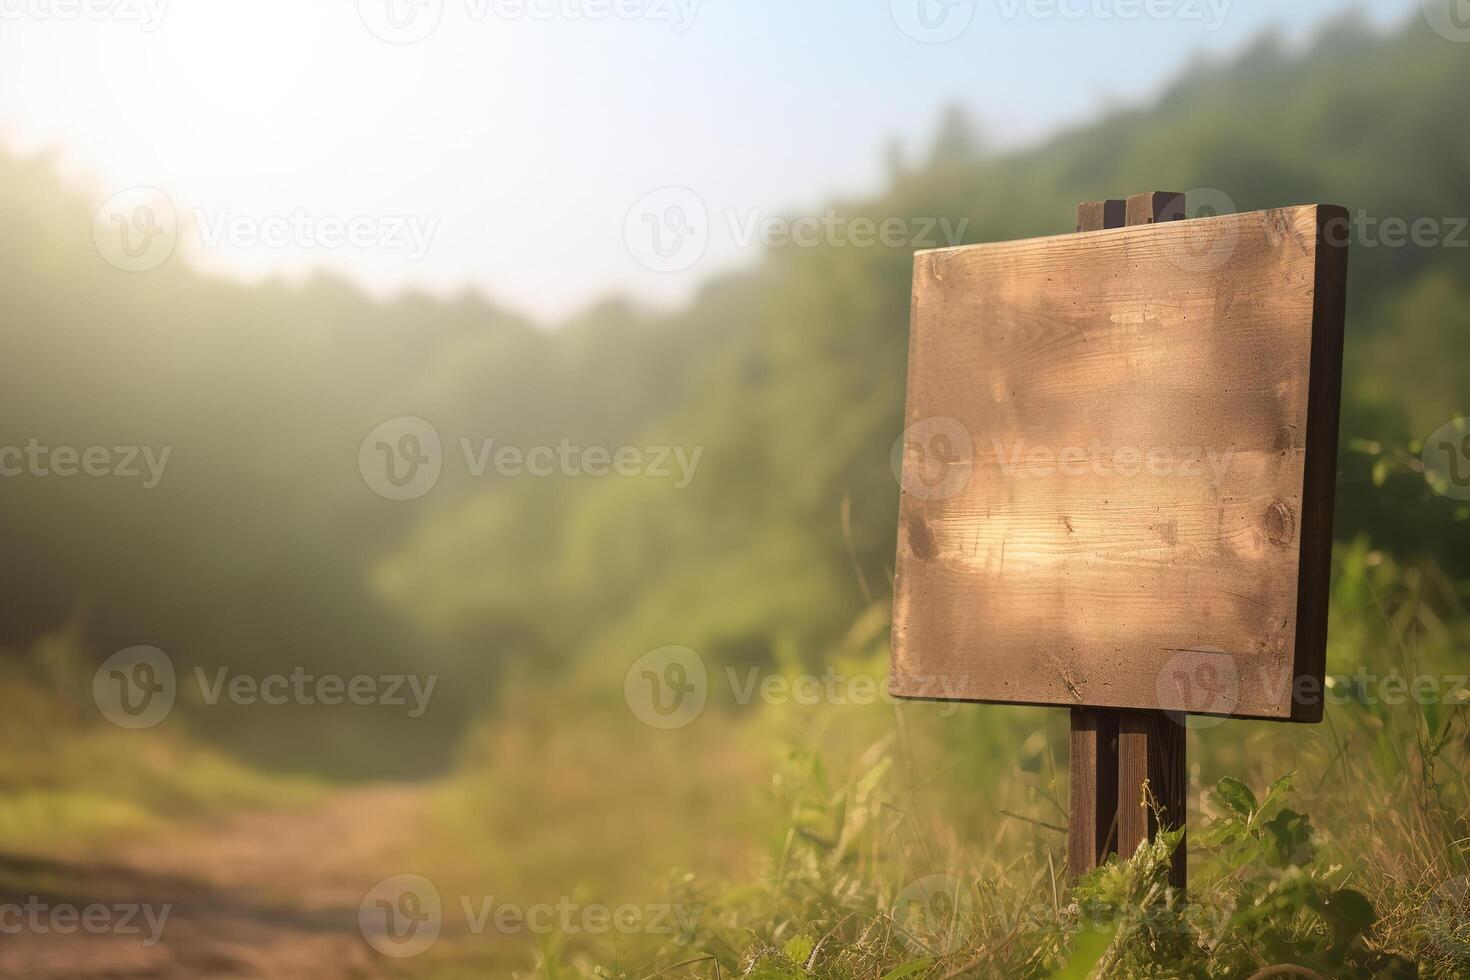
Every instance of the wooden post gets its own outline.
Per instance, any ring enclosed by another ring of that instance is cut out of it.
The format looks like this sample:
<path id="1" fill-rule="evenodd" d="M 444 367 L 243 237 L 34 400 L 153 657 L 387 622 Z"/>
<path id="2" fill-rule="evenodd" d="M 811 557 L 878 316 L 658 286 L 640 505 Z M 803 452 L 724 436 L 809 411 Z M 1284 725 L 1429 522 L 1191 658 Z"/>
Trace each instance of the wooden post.
<path id="1" fill-rule="evenodd" d="M 1099 866 L 1113 852 L 1129 857 L 1163 825 L 1170 828 L 1185 827 L 1187 806 L 1185 728 L 1160 711 L 1139 712 L 1076 707 L 1071 714 L 1070 765 L 1071 805 L 1068 854 L 1070 874 L 1075 878 Z M 1077 232 L 1182 219 L 1186 216 L 1184 194 L 1156 190 L 1130 196 L 1127 201 L 1115 200 L 1084 202 L 1077 208 Z M 1187 887 L 1187 852 L 1182 841 L 1174 856 L 1169 881 L 1177 888 Z"/>
<path id="2" fill-rule="evenodd" d="M 1070 769 L 1071 803 L 1068 843 L 1068 862 L 1070 874 L 1074 879 L 1102 864 L 1116 850 L 1118 807 L 1118 712 L 1109 709 L 1073 708 L 1071 712 Z"/>
<path id="3" fill-rule="evenodd" d="M 1068 841 L 1068 862 L 1073 879 L 1099 866 L 1116 850 L 1118 810 L 1118 712 L 1106 709 L 1073 708 L 1071 712 L 1070 769 L 1071 808 Z M 1080 232 L 1122 227 L 1126 221 L 1125 201 L 1114 200 L 1082 202 L 1077 208 L 1076 230 Z"/>
<path id="4" fill-rule="evenodd" d="M 1186 822 L 1186 751 L 1185 728 L 1164 712 L 1156 711 L 1118 712 L 1118 782 L 1119 786 L 1118 847 L 1120 855 L 1130 856 L 1160 828 L 1159 816 L 1167 828 L 1183 828 Z M 1182 841 L 1174 853 L 1169 882 L 1180 889 L 1187 885 L 1187 862 L 1186 843 Z"/>
<path id="5" fill-rule="evenodd" d="M 1185 828 L 1187 818 L 1186 732 L 1181 714 L 1177 721 L 1161 711 L 1120 712 L 1118 753 L 1120 805 L 1118 819 L 1118 845 L 1120 855 L 1131 856 L 1144 841 L 1152 838 L 1161 823 L 1168 828 Z M 1184 194 L 1153 190 L 1128 197 L 1125 216 L 1129 226 L 1184 219 L 1186 215 Z M 1187 841 L 1182 841 L 1174 853 L 1169 883 L 1181 889 L 1187 886 Z"/>

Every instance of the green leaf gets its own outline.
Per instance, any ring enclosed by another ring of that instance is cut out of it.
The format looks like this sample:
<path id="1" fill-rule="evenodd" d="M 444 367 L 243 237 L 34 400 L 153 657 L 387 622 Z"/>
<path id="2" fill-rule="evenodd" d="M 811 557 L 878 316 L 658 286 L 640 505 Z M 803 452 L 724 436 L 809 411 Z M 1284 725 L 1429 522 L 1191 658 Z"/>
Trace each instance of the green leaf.
<path id="1" fill-rule="evenodd" d="M 1105 955 L 1114 935 L 1114 929 L 1104 929 L 1085 931 L 1079 934 L 1072 953 L 1067 962 L 1057 973 L 1053 974 L 1053 980 L 1086 980 Z"/>
<path id="2" fill-rule="evenodd" d="M 901 980 L 927 970 L 932 965 L 933 960 L 929 958 L 922 958 L 909 961 L 884 974 L 881 980 Z"/>
<path id="3" fill-rule="evenodd" d="M 1244 820 L 1248 820 L 1258 807 L 1256 798 L 1248 786 L 1242 780 L 1227 776 L 1220 779 L 1215 790 L 1217 798 L 1229 809 Z"/>
<path id="4" fill-rule="evenodd" d="M 815 943 L 811 937 L 804 935 L 799 935 L 787 941 L 782 948 L 786 957 L 794 963 L 805 967 L 812 953 Z"/>
<path id="5" fill-rule="evenodd" d="M 1313 830 L 1307 817 L 1289 809 L 1283 809 L 1271 820 L 1264 824 L 1263 829 L 1276 863 L 1282 866 L 1302 865 L 1311 860 L 1315 853 L 1315 847 L 1312 842 Z"/>
<path id="6" fill-rule="evenodd" d="M 1390 463 L 1388 459 L 1384 458 L 1379 458 L 1374 464 L 1372 471 L 1372 482 L 1375 487 L 1382 487 L 1386 483 L 1390 469 Z"/>
<path id="7" fill-rule="evenodd" d="M 1272 783 L 1265 797 L 1259 805 L 1259 810 L 1264 810 L 1279 797 L 1285 795 L 1291 787 L 1295 772 L 1282 776 Z"/>
<path id="8" fill-rule="evenodd" d="M 788 965 L 777 962 L 768 957 L 763 957 L 746 976 L 746 980 L 801 980 L 801 974 Z"/>

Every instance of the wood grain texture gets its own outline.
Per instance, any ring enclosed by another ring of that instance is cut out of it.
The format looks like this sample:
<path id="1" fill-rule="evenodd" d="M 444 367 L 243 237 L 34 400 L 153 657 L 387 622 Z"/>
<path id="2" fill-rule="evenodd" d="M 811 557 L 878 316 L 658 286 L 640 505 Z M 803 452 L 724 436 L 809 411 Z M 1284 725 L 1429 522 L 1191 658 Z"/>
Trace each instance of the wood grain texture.
<path id="1" fill-rule="evenodd" d="M 1118 782 L 1120 795 L 1118 813 L 1118 854 L 1131 857 L 1142 843 L 1153 838 L 1159 827 L 1181 828 L 1187 824 L 1186 729 L 1161 712 L 1120 712 L 1118 719 Z M 1174 852 L 1169 881 L 1176 887 L 1185 889 L 1187 880 L 1187 841 L 1182 841 Z"/>
<path id="2" fill-rule="evenodd" d="M 1345 247 L 1329 245 L 1323 224 L 1346 214 L 1339 208 L 1311 206 L 918 253 L 915 268 L 891 686 L 899 696 L 1021 703 L 1108 707 L 1316 721 L 1322 704 L 1293 705 L 1293 681 L 1301 674 L 1321 679 L 1340 366 Z"/>
<path id="3" fill-rule="evenodd" d="M 1126 201 L 1122 199 L 1108 199 L 1108 200 L 1084 202 L 1078 205 L 1076 232 L 1091 231 L 1120 227 L 1126 223 Z"/>
<path id="4" fill-rule="evenodd" d="M 1126 215 L 1124 224 L 1131 226 L 1151 224 L 1160 222 L 1180 220 L 1185 217 L 1185 195 L 1178 192 L 1166 191 L 1151 191 L 1133 195 L 1127 199 L 1125 207 Z"/>
<path id="5" fill-rule="evenodd" d="M 1118 753 L 1119 713 L 1110 709 L 1073 708 L 1071 714 L 1070 755 L 1069 760 L 1070 799 L 1068 846 L 1068 867 L 1070 875 L 1075 878 L 1099 866 L 1116 850 L 1117 843 L 1119 758 Z"/>

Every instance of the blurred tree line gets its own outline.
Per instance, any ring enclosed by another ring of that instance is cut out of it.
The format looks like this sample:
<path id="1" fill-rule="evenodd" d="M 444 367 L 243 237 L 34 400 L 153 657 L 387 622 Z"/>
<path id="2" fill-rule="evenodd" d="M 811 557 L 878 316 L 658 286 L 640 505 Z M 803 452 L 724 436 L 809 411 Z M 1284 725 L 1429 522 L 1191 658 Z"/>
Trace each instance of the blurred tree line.
<path id="1" fill-rule="evenodd" d="M 0 444 L 172 446 L 166 477 L 152 490 L 132 480 L 0 478 L 0 643 L 16 650 L 71 622 L 94 662 L 133 643 L 160 646 L 183 671 L 433 672 L 442 676 L 431 713 L 416 721 L 394 712 L 191 711 L 194 726 L 249 756 L 284 768 L 418 772 L 441 764 L 468 719 L 493 708 L 507 674 L 548 686 L 573 673 L 620 690 L 623 670 L 647 649 L 691 645 L 717 664 L 758 665 L 786 651 L 820 651 L 889 591 L 898 493 L 889 458 L 902 428 L 911 250 L 882 248 L 774 248 L 754 268 L 714 278 L 682 312 L 656 315 L 613 300 L 549 331 L 470 292 L 451 302 L 412 294 L 379 304 L 338 280 L 243 287 L 195 275 L 177 258 L 143 275 L 114 270 L 93 249 L 91 205 L 59 184 L 49 159 L 0 155 L 0 192 L 7 221 L 0 264 Z M 844 217 L 967 218 L 970 243 L 1069 232 L 1075 202 L 1154 188 L 1218 188 L 1242 211 L 1319 200 L 1376 218 L 1437 218 L 1446 235 L 1470 209 L 1470 129 L 1464 125 L 1470 58 L 1415 20 L 1398 34 L 1378 35 L 1344 18 L 1299 52 L 1268 35 L 1228 63 L 1196 63 L 1146 109 L 1121 111 L 1021 152 L 987 155 L 953 112 L 926 160 L 891 159 L 888 185 L 873 197 L 829 202 Z M 1470 574 L 1470 533 L 1458 502 L 1435 496 L 1412 470 L 1382 474 L 1348 440 L 1409 447 L 1466 408 L 1470 374 L 1470 285 L 1465 235 L 1432 247 L 1353 244 L 1337 534 Z M 683 490 L 660 478 L 468 476 L 459 438 L 505 445 L 703 447 L 697 477 Z M 431 420 L 443 439 L 444 474 L 433 493 L 406 503 L 379 498 L 358 473 L 358 445 L 382 421 L 407 414 Z"/>

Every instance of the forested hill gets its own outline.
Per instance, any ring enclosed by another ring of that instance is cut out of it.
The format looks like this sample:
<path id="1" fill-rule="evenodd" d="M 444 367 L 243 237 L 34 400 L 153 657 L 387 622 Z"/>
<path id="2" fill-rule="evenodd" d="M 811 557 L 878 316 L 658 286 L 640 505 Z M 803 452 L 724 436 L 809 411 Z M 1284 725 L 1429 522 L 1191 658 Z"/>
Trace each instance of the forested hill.
<path id="1" fill-rule="evenodd" d="M 450 303 L 413 295 L 378 304 L 338 281 L 244 287 L 200 276 L 177 257 L 153 272 L 126 274 L 102 262 L 90 238 L 95 202 L 62 188 L 46 159 L 0 157 L 5 328 L 0 356 L 0 443 L 172 447 L 167 472 L 154 489 L 129 480 L 8 477 L 0 481 L 0 586 L 6 594 L 3 641 L 17 653 L 69 622 L 94 660 L 137 642 L 163 647 L 183 670 L 240 663 L 343 673 L 432 670 L 442 676 L 432 717 L 311 714 L 312 738 L 285 721 L 276 734 L 235 727 L 228 711 L 199 712 L 198 725 L 239 748 L 284 766 L 415 770 L 440 757 L 468 716 L 492 703 L 506 669 L 548 682 L 573 667 L 615 680 L 641 652 L 667 644 L 691 645 L 716 662 L 751 663 L 787 656 L 814 658 L 889 590 L 898 491 L 889 459 L 902 419 L 911 248 L 794 246 L 770 250 L 753 269 L 716 278 L 681 312 L 653 315 L 614 300 L 550 332 L 470 294 Z M 1146 108 L 1116 112 L 1021 153 L 983 154 L 951 113 L 927 159 L 894 163 L 887 186 L 870 198 L 811 203 L 814 216 L 966 220 L 967 243 L 1069 231 L 1078 200 L 1171 188 L 1243 210 L 1314 201 L 1341 203 L 1363 218 L 1353 243 L 1339 537 L 1363 534 L 1467 569 L 1467 525 L 1412 472 L 1388 471 L 1382 489 L 1372 486 L 1373 459 L 1348 447 L 1352 438 L 1409 445 L 1464 409 L 1470 389 L 1470 236 L 1456 217 L 1470 215 L 1470 48 L 1439 38 L 1417 17 L 1387 37 L 1341 20 L 1300 51 L 1267 37 L 1227 63 L 1196 65 Z M 667 446 L 703 450 L 690 485 L 653 477 L 512 477 L 469 473 L 459 440 L 515 446 Z M 376 425 L 400 415 L 427 418 L 443 438 L 444 474 L 431 494 L 399 503 L 372 493 L 359 471 L 359 446 Z M 1434 243 L 1390 245 L 1388 220 L 1436 222 Z"/>

